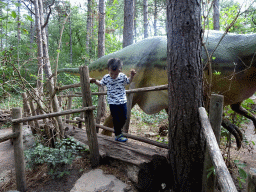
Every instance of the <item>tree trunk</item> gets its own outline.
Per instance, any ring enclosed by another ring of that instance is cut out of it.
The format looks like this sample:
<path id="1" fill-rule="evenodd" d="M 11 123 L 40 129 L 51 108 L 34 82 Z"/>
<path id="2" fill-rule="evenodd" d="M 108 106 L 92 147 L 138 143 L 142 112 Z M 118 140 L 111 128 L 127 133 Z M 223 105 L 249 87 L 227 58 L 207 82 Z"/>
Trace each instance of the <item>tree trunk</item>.
<path id="1" fill-rule="evenodd" d="M 5 37 L 6 35 L 6 41 L 5 39 L 6 43 L 5 47 L 6 45 L 6 49 L 7 47 L 8 33 L 7 28 L 8 30 L 8 26 L 9 18 L 8 20 L 9 16 L 8 15 L 9 11 L 8 13 L 9 7 L 9 1 L 7 1 L 7 10 L 6 8 L 7 12 L 6 27 L 6 32 Z"/>
<path id="2" fill-rule="evenodd" d="M 137 26 L 137 5 L 136 0 L 134 2 L 134 38 L 135 44 L 137 42 L 136 37 L 137 39 L 137 29 L 136 24 Z"/>
<path id="3" fill-rule="evenodd" d="M 143 0 L 143 10 L 144 24 L 144 37 L 145 39 L 148 38 L 148 0 Z"/>
<path id="4" fill-rule="evenodd" d="M 174 180 L 174 191 L 184 191 L 188 192 L 201 191 L 202 187 L 202 180 L 204 160 L 204 142 L 200 136 L 201 130 L 198 108 L 202 106 L 202 76 L 201 53 L 201 45 L 200 2 L 196 1 L 176 1 L 168 0 L 167 11 L 167 37 L 168 41 L 167 45 L 168 79 L 169 85 L 168 89 L 169 97 L 169 157 L 172 168 Z"/>
<path id="5" fill-rule="evenodd" d="M 157 4 L 157 0 L 155 0 L 154 3 L 154 25 L 153 23 L 154 31 L 154 36 L 157 36 L 157 17 L 158 13 Z"/>
<path id="6" fill-rule="evenodd" d="M 105 55 L 105 4 L 104 0 L 99 0 L 99 19 L 98 36 L 98 58 L 99 58 Z"/>
<path id="7" fill-rule="evenodd" d="M 92 1 L 90 0 L 88 0 L 87 11 L 87 27 L 86 31 L 87 29 L 86 40 L 86 51 L 89 56 L 90 49 L 89 51 L 90 47 L 90 43 L 91 33 L 92 19 L 92 15 L 91 17 L 92 11 L 91 7 L 92 5 Z"/>
<path id="8" fill-rule="evenodd" d="M 0 23 L 1 27 L 0 31 L 1 29 L 1 51 L 3 51 L 3 23 L 1 19 Z M 0 17 L 2 17 L 3 16 L 2 7 L 0 9 Z"/>
<path id="9" fill-rule="evenodd" d="M 73 62 L 73 58 L 72 45 L 72 28 L 71 15 L 72 17 L 71 12 L 71 4 L 69 8 L 70 8 L 70 11 L 69 22 L 69 26 L 70 40 L 70 44 L 69 42 L 70 46 L 70 64 L 74 63 Z"/>
<path id="10" fill-rule="evenodd" d="M 125 0 L 124 11 L 124 19 L 123 36 L 123 48 L 129 45 L 133 44 L 133 30 L 134 24 L 133 26 L 134 9 L 134 0 Z"/>
<path id="11" fill-rule="evenodd" d="M 219 8 L 219 0 L 214 0 L 213 5 L 213 11 L 214 9 L 213 18 L 214 30 L 218 30 L 220 29 L 219 20 L 220 15 Z"/>
<path id="12" fill-rule="evenodd" d="M 43 48 L 42 35 L 41 30 L 40 17 L 40 13 L 39 8 L 38 1 L 34 1 L 35 11 L 35 22 L 37 35 L 37 39 L 38 55 L 38 65 L 37 84 L 37 88 L 39 91 L 39 93 L 42 93 L 43 71 Z"/>
<path id="13" fill-rule="evenodd" d="M 48 86 L 51 97 L 54 92 L 54 83 L 53 78 L 49 79 L 52 75 L 51 67 L 49 58 L 48 49 L 47 39 L 45 29 L 44 27 L 41 31 L 42 35 L 42 39 L 44 43 L 43 46 L 44 70 L 47 80 L 49 80 L 49 86 Z M 64 134 L 64 131 L 62 122 L 61 117 L 56 117 L 57 123 L 58 121 L 58 125 L 56 128 L 56 133 L 57 137 L 63 138 Z M 38 0 L 40 13 L 40 29 L 44 24 L 43 9 L 43 5 L 42 0 Z M 57 98 L 56 95 L 53 97 L 52 104 L 52 105 L 54 112 L 58 112 L 60 111 Z"/>

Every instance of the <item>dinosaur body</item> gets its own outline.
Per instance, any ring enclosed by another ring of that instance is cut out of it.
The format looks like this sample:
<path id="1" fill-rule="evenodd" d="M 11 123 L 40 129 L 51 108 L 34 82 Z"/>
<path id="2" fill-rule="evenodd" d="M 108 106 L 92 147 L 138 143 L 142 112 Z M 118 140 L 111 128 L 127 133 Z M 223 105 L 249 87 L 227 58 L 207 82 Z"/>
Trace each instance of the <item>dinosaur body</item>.
<path id="1" fill-rule="evenodd" d="M 251 96 L 256 92 L 256 60 L 254 55 L 256 50 L 256 34 L 247 35 L 227 34 L 220 43 L 213 55 L 212 66 L 213 74 L 211 90 L 214 93 L 224 95 L 224 105 L 232 105 L 235 110 L 240 107 L 240 103 Z M 108 73 L 107 66 L 108 59 L 116 57 L 121 59 L 124 65 L 123 70 L 124 74 L 129 74 L 130 69 L 134 68 L 137 73 L 133 80 L 136 88 L 147 87 L 168 84 L 167 71 L 167 37 L 155 37 L 153 38 L 148 38 L 114 53 L 104 56 L 90 64 L 89 67 L 91 77 L 101 79 L 104 75 Z M 168 108 L 168 95 L 167 90 L 163 91 L 139 93 L 134 94 L 133 101 L 133 105 L 138 104 L 143 111 L 148 114 L 153 114 Z M 205 44 L 210 55 L 217 45 L 223 34 L 223 32 L 210 31 L 205 34 L 204 38 Z M 205 67 L 204 72 L 204 87 L 206 91 L 209 81 L 209 72 L 208 67 Z M 203 63 L 205 64 L 207 60 L 207 54 L 204 48 L 202 48 L 202 55 Z M 64 69 L 61 71 L 72 73 L 78 73 L 78 69 Z M 250 114 L 247 117 L 252 119 L 256 126 L 256 121 L 254 116 Z M 108 118 L 104 125 L 111 126 L 111 122 Z"/>

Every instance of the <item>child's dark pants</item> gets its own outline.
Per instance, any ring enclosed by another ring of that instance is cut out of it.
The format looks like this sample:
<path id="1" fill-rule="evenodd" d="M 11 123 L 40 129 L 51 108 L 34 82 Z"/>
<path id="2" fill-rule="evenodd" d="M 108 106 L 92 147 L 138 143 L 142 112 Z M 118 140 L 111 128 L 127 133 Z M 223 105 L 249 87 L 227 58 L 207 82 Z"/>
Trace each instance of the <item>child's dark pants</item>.
<path id="1" fill-rule="evenodd" d="M 122 129 L 126 121 L 127 117 L 127 107 L 126 103 L 124 104 L 118 104 L 120 105 L 111 104 L 109 105 L 111 114 L 113 118 L 114 129 L 115 131 L 115 136 L 117 136 L 121 134 L 122 133 Z"/>

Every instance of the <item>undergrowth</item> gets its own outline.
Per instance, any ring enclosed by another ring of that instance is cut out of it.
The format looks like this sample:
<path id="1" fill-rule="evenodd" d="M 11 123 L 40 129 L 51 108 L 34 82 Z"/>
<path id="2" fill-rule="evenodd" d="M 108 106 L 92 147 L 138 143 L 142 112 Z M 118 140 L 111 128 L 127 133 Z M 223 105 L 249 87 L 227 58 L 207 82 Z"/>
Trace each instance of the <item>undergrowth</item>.
<path id="1" fill-rule="evenodd" d="M 82 153 L 89 152 L 87 151 L 89 150 L 82 146 L 72 138 L 66 138 L 68 139 L 64 139 L 60 142 L 56 142 L 55 148 L 53 148 L 47 147 L 39 143 L 37 143 L 35 147 L 31 149 L 25 151 L 24 154 L 27 161 L 26 165 L 30 169 L 35 169 L 38 165 L 47 164 L 48 169 L 48 173 L 54 177 L 62 177 L 66 174 L 69 174 L 68 167 L 68 165 L 71 165 L 74 159 L 82 157 L 79 155 Z"/>

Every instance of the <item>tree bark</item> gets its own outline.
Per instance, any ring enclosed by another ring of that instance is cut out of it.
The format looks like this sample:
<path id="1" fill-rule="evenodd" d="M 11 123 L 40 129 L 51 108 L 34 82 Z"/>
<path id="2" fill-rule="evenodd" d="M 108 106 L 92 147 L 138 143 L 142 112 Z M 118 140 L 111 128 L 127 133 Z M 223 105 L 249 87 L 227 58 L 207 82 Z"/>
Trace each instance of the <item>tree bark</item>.
<path id="1" fill-rule="evenodd" d="M 91 17 L 92 11 L 91 7 L 92 5 L 92 1 L 90 0 L 88 0 L 87 11 L 87 27 L 86 31 L 87 29 L 86 40 L 86 50 L 88 55 L 89 53 L 90 43 L 91 33 L 92 19 L 92 15 Z"/>
<path id="2" fill-rule="evenodd" d="M 40 14 L 38 1 L 34 1 L 35 11 L 35 21 L 37 35 L 37 39 L 38 55 L 38 71 L 37 78 L 38 76 L 37 83 L 37 88 L 39 91 L 39 93 L 42 93 L 43 71 L 43 42 L 41 29 L 40 18 Z"/>
<path id="3" fill-rule="evenodd" d="M 154 25 L 153 23 L 154 29 L 154 36 L 157 36 L 157 19 L 158 13 L 157 4 L 157 0 L 154 0 Z"/>
<path id="4" fill-rule="evenodd" d="M 0 23 L 1 27 L 0 31 L 1 29 L 1 52 L 3 49 L 3 23 L 1 19 Z M 4 16 L 3 15 L 2 6 L 0 9 L 0 17 Z"/>
<path id="5" fill-rule="evenodd" d="M 198 108 L 202 106 L 202 76 L 201 53 L 201 44 L 200 1 L 177 1 L 167 0 L 167 47 L 168 79 L 169 85 L 168 89 L 169 97 L 169 158 L 172 168 L 174 183 L 174 191 L 184 191 L 188 192 L 201 191 L 202 187 L 202 181 L 204 157 L 204 149 L 205 145 L 200 135 L 202 129 L 200 124 Z"/>
<path id="6" fill-rule="evenodd" d="M 214 13 L 213 14 L 213 18 L 214 30 L 218 30 L 220 29 L 219 20 L 220 15 L 219 8 L 219 0 L 214 0 L 213 5 L 213 9 Z"/>
<path id="7" fill-rule="evenodd" d="M 73 59 L 72 44 L 72 26 L 71 15 L 72 17 L 71 12 L 71 4 L 69 8 L 70 8 L 69 24 L 69 28 L 70 40 L 70 44 L 69 42 L 70 46 L 70 63 L 72 64 L 73 63 Z"/>
<path id="8" fill-rule="evenodd" d="M 49 58 L 48 49 L 47 39 L 45 29 L 44 27 L 41 31 L 42 35 L 43 44 L 44 68 L 45 75 L 49 83 L 48 87 L 50 95 L 52 95 L 54 92 L 54 83 L 53 78 L 50 78 L 52 75 L 51 67 Z M 58 125 L 56 128 L 56 133 L 57 137 L 62 138 L 64 137 L 64 131 L 62 121 L 60 117 L 56 117 L 57 123 L 58 121 Z M 42 0 L 38 0 L 39 7 L 40 13 L 40 29 L 44 24 L 43 9 L 43 5 Z M 57 98 L 56 95 L 53 97 L 52 104 L 52 105 L 54 112 L 58 112 L 60 111 Z"/>
<path id="9" fill-rule="evenodd" d="M 134 8 L 134 0 L 125 0 L 124 11 L 124 19 L 123 36 L 123 48 L 129 45 L 133 44 L 133 30 L 134 24 L 133 26 Z"/>
<path id="10" fill-rule="evenodd" d="M 137 34 L 137 16 L 138 18 L 137 13 L 138 15 L 137 10 L 137 5 L 136 0 L 134 2 L 134 40 L 136 44 L 137 40 L 136 41 Z"/>
<path id="11" fill-rule="evenodd" d="M 98 58 L 99 58 L 105 55 L 105 4 L 104 0 L 99 0 L 99 19 L 98 36 Z"/>
<path id="12" fill-rule="evenodd" d="M 144 25 L 144 37 L 145 39 L 148 38 L 148 0 L 143 0 L 143 11 Z"/>

